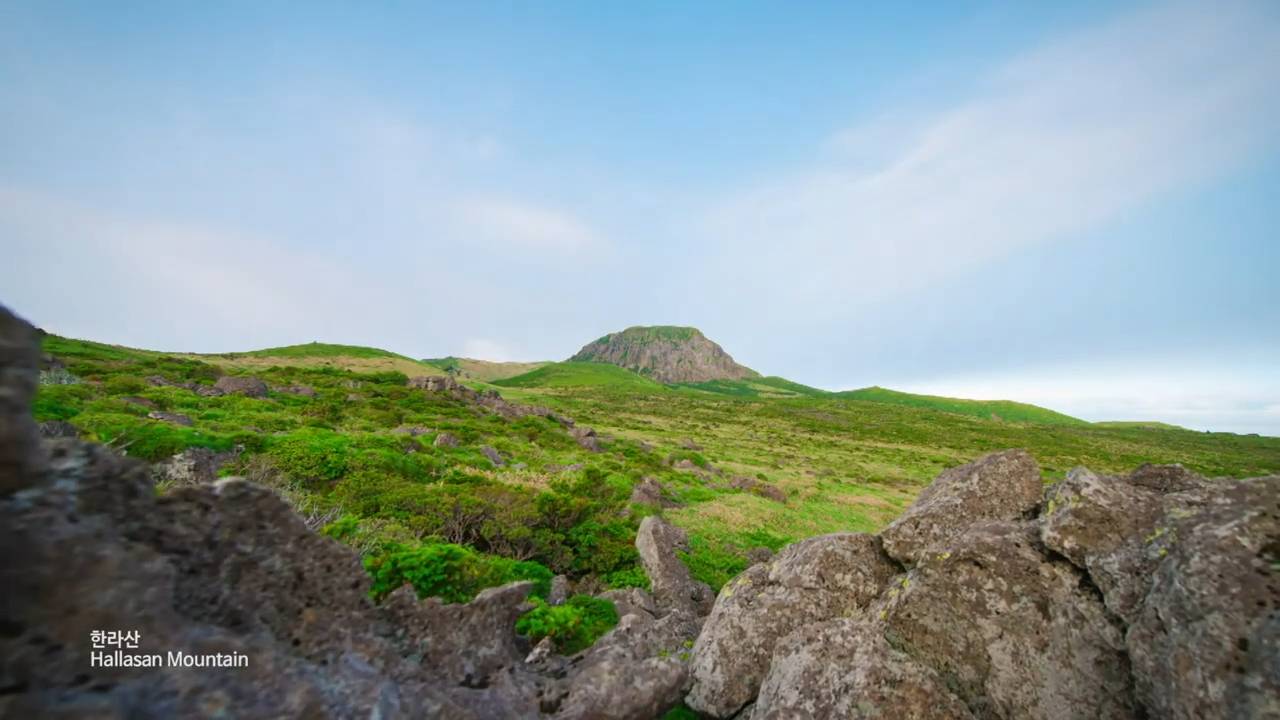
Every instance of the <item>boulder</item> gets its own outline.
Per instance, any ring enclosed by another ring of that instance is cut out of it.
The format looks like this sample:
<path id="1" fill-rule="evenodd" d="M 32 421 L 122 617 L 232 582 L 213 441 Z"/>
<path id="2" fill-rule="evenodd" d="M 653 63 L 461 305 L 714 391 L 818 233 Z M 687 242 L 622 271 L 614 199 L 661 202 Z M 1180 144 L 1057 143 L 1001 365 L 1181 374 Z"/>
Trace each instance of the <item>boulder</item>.
<path id="1" fill-rule="evenodd" d="M 784 548 L 771 563 L 754 565 L 723 587 L 694 648 L 692 667 L 693 685 L 686 702 L 691 708 L 714 717 L 732 717 L 754 698 L 769 669 L 776 643 L 795 629 L 824 620 L 859 615 L 901 569 L 883 553 L 878 539 L 867 534 L 843 533 L 811 538 Z"/>
<path id="2" fill-rule="evenodd" d="M 0 304 L 0 496 L 18 490 L 29 482 L 31 472 L 42 463 L 39 436 L 35 425 L 30 418 L 30 407 L 37 389 L 40 357 L 40 341 L 36 329 Z"/>
<path id="3" fill-rule="evenodd" d="M 249 397 L 262 398 L 267 397 L 268 389 L 266 383 L 256 377 L 240 376 L 222 376 L 214 384 L 214 388 L 226 394 L 236 394 Z"/>
<path id="4" fill-rule="evenodd" d="M 688 550 L 688 535 L 681 529 L 671 525 L 657 516 L 647 516 L 641 523 L 637 532 L 636 545 L 643 566 L 650 580 L 653 596 L 661 609 L 676 608 L 687 609 L 703 617 L 710 611 L 715 596 L 708 585 L 692 579 L 687 568 L 676 554 L 677 550 Z"/>
<path id="5" fill-rule="evenodd" d="M 506 463 L 501 454 L 501 453 L 491 446 L 485 445 L 480 448 L 481 453 L 496 467 L 503 467 Z"/>
<path id="6" fill-rule="evenodd" d="M 663 485 L 653 477 L 646 476 L 633 489 L 629 502 L 633 504 L 647 505 L 662 508 L 669 508 L 678 507 L 679 503 L 669 498 Z"/>
<path id="7" fill-rule="evenodd" d="M 447 432 L 440 432 L 435 438 L 433 442 L 433 447 L 453 448 L 458 447 L 459 441 L 457 437 L 451 433 Z"/>
<path id="8" fill-rule="evenodd" d="M 701 624 L 700 619 L 688 610 L 677 609 L 654 621 L 635 614 L 624 615 L 618 625 L 575 659 L 566 671 L 571 674 L 552 701 L 557 717 L 566 720 L 649 720 L 660 717 L 679 703 L 688 686 L 688 650 Z"/>
<path id="9" fill-rule="evenodd" d="M 905 512 L 881 533 L 885 550 L 893 558 L 908 565 L 913 564 L 933 547 L 945 543 L 975 523 L 988 520 L 1017 520 L 1035 512 L 1042 498 L 1043 488 L 1038 463 L 1023 450 L 1009 450 L 986 455 L 968 464 L 947 470 L 937 477 Z"/>
<path id="10" fill-rule="evenodd" d="M 1132 622 L 1150 586 L 1152 572 L 1166 550 L 1167 514 L 1185 516 L 1207 499 L 1206 485 L 1183 483 L 1185 476 L 1175 472 L 1178 481 L 1155 480 L 1153 484 L 1135 484 L 1131 480 L 1098 475 L 1084 468 L 1075 468 L 1065 478 L 1046 489 L 1044 510 L 1041 517 L 1040 537 L 1047 547 L 1061 554 L 1087 573 L 1102 594 L 1108 609 L 1126 622 Z M 1153 465 L 1137 471 L 1142 478 L 1160 478 Z"/>
<path id="11" fill-rule="evenodd" d="M 1030 720 L 1055 718 L 1126 719 L 1139 717 L 1134 701 L 1122 629 L 1107 613 L 1100 598 L 1072 564 L 1049 558 L 1040 550 L 1034 522 L 991 522 L 976 525 L 919 559 L 914 569 L 886 594 L 885 637 L 892 646 L 938 674 L 950 691 L 960 698 L 975 716 Z"/>
<path id="12" fill-rule="evenodd" d="M 563 575 L 557 575 L 552 578 L 547 599 L 548 605 L 561 605 L 567 600 L 570 594 L 569 582 L 567 577 Z"/>
<path id="13" fill-rule="evenodd" d="M 593 428 L 577 426 L 569 428 L 569 432 L 580 446 L 592 452 L 600 452 L 602 449 L 599 438 Z"/>
<path id="14" fill-rule="evenodd" d="M 631 587 L 631 588 L 607 590 L 596 597 L 612 601 L 620 618 L 634 613 L 644 618 L 654 618 L 660 613 L 652 595 L 643 589 Z"/>
<path id="15" fill-rule="evenodd" d="M 190 426 L 194 423 L 191 418 L 183 414 L 160 411 L 152 411 L 147 414 L 148 418 L 164 422 L 185 426 Z"/>
<path id="16" fill-rule="evenodd" d="M 43 438 L 62 438 L 64 437 L 75 438 L 80 436 L 80 430 L 70 423 L 65 421 L 57 420 L 41 422 L 38 427 L 39 436 Z"/>
<path id="17" fill-rule="evenodd" d="M 777 720 L 839 718 L 874 720 L 897 718 L 921 720 L 972 720 L 973 716 L 963 702 L 949 692 L 939 674 L 891 647 L 884 639 L 882 626 L 872 621 L 842 618 L 803 626 L 778 642 L 769 672 L 762 685 L 751 716 L 752 720 Z"/>
<path id="18" fill-rule="evenodd" d="M 1162 529 L 1160 558 L 1149 590 L 1126 637 L 1139 699 L 1153 718 L 1280 718 L 1280 475 L 1235 482 L 1226 480 L 1198 511 L 1180 516 L 1171 513 Z"/>
<path id="19" fill-rule="evenodd" d="M 216 452 L 207 448 L 193 447 L 171 456 L 167 461 L 152 464 L 152 476 L 157 483 L 164 482 L 174 485 L 186 485 L 209 484 L 218 480 L 218 472 L 222 466 L 238 457 L 241 449 L 223 452 Z"/>

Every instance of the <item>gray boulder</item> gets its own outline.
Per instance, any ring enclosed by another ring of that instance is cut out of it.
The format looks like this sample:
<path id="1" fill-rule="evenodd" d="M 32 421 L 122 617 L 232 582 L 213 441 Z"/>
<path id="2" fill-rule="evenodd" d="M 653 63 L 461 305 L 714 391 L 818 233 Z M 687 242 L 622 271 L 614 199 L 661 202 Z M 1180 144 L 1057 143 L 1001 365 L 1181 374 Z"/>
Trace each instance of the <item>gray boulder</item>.
<path id="1" fill-rule="evenodd" d="M 440 432 L 435 438 L 433 442 L 433 447 L 454 448 L 459 445 L 459 441 L 457 437 L 451 433 L 447 432 Z"/>
<path id="2" fill-rule="evenodd" d="M 1099 597 L 1071 564 L 1045 556 L 1038 548 L 1036 529 L 1031 522 L 993 522 L 977 525 L 921 558 L 915 568 L 886 594 L 885 633 L 890 645 L 939 674 L 947 687 L 978 717 L 1017 719 L 1125 719 L 1137 717 L 1121 627 L 1109 617 Z"/>
<path id="3" fill-rule="evenodd" d="M 576 441 L 580 447 L 592 452 L 600 452 L 602 449 L 599 438 L 594 429 L 587 427 L 578 426 L 569 428 L 569 432 Z"/>
<path id="4" fill-rule="evenodd" d="M 215 383 L 213 387 L 225 394 L 236 394 L 249 397 L 262 398 L 267 397 L 268 387 L 260 378 L 241 376 L 221 376 Z"/>
<path id="5" fill-rule="evenodd" d="M 939 674 L 891 647 L 884 639 L 882 627 L 877 622 L 851 619 L 838 619 L 803 626 L 778 642 L 769 672 L 762 685 L 751 716 L 752 720 L 778 720 L 840 718 L 855 720 L 879 720 L 885 718 L 928 720 L 971 720 L 973 716 L 962 702 L 948 690 Z"/>
<path id="6" fill-rule="evenodd" d="M 665 488 L 659 481 L 652 477 L 646 476 L 635 486 L 629 499 L 629 503 L 645 505 L 662 508 L 669 508 L 678 507 L 679 503 L 669 498 Z"/>
<path id="7" fill-rule="evenodd" d="M 1132 662 L 1138 697 L 1154 718 L 1280 718 L 1280 475 L 1223 484 L 1200 511 L 1181 517 L 1171 514 L 1161 536 L 1161 557 L 1150 588 L 1126 639 Z"/>
<path id="8" fill-rule="evenodd" d="M 975 523 L 988 520 L 1017 520 L 1034 512 L 1041 501 L 1043 486 L 1038 465 L 1029 454 L 1021 450 L 1010 450 L 986 455 L 968 464 L 947 470 L 937 477 L 905 512 L 880 534 L 886 553 L 905 564 L 913 564 L 933 547 L 945 543 Z"/>
<path id="9" fill-rule="evenodd" d="M 1153 486 L 1136 484 L 1129 480 L 1098 475 L 1084 468 L 1075 468 L 1063 480 L 1047 489 L 1039 535 L 1046 546 L 1068 558 L 1078 567 L 1086 571 L 1103 596 L 1108 609 L 1127 622 L 1132 622 L 1150 586 L 1152 572 L 1166 550 L 1167 515 L 1185 516 L 1207 500 L 1207 487 L 1202 479 L 1197 483 L 1189 483 L 1186 475 L 1177 472 L 1178 482 L 1156 481 Z M 1142 478 L 1160 478 L 1157 465 L 1138 470 Z"/>
<path id="10" fill-rule="evenodd" d="M 481 453 L 496 467 L 503 467 L 506 463 L 500 452 L 491 446 L 485 445 L 480 448 Z"/>
<path id="11" fill-rule="evenodd" d="M 754 698 L 767 673 L 777 642 L 794 630 L 814 622 L 860 614 L 900 570 L 882 551 L 878 539 L 866 534 L 846 533 L 815 537 L 784 548 L 772 562 L 754 565 L 723 587 L 694 649 L 692 668 L 694 684 L 686 701 L 691 708 L 715 717 L 732 717 Z"/>
<path id="12" fill-rule="evenodd" d="M 693 580 L 687 568 L 676 554 L 677 550 L 688 550 L 688 538 L 684 530 L 671 525 L 657 516 L 647 516 L 641 523 L 637 532 L 636 545 L 643 566 L 650 580 L 653 595 L 660 609 L 672 608 L 687 609 L 702 617 L 710 611 L 715 596 L 709 586 L 704 583 Z"/>
<path id="13" fill-rule="evenodd" d="M 239 456 L 239 449 L 223 452 L 216 452 L 207 448 L 192 447 L 176 454 L 165 461 L 151 465 L 152 475 L 157 483 L 164 482 L 174 485 L 210 484 L 218 480 L 218 472 L 222 466 Z"/>
<path id="14" fill-rule="evenodd" d="M 642 617 L 653 618 L 658 616 L 659 611 L 652 595 L 648 592 L 639 588 L 626 588 L 605 591 L 596 596 L 613 602 L 620 618 L 632 614 L 636 614 Z"/>

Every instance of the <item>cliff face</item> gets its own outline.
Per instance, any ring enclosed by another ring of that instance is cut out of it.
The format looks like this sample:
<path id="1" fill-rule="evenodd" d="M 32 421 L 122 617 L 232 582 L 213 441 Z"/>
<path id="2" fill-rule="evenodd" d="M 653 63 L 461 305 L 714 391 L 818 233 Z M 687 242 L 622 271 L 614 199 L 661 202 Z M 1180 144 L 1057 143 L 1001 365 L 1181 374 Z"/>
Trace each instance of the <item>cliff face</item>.
<path id="1" fill-rule="evenodd" d="M 628 369 L 663 383 L 681 383 L 757 377 L 758 373 L 738 363 L 716 343 L 708 339 L 697 328 L 666 326 L 634 327 L 601 338 L 585 346 L 569 360 L 609 363 Z"/>

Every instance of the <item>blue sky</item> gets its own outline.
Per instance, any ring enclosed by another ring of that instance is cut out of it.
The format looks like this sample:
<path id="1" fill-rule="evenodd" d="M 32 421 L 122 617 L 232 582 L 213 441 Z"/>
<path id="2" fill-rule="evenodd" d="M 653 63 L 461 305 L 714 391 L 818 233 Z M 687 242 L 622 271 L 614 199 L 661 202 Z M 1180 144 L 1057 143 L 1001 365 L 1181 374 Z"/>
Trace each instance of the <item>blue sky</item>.
<path id="1" fill-rule="evenodd" d="M 415 356 L 465 355 L 500 359 L 565 358 L 590 339 L 633 324 L 696 324 L 747 365 L 832 390 L 876 384 L 918 391 L 1033 401 L 1090 419 L 1157 419 L 1197 428 L 1280 435 L 1280 132 L 1280 7 L 1273 3 L 829 3 L 449 3 L 0 3 L 0 300 L 53 332 L 150 348 L 218 352 L 317 340 L 380 346 Z"/>

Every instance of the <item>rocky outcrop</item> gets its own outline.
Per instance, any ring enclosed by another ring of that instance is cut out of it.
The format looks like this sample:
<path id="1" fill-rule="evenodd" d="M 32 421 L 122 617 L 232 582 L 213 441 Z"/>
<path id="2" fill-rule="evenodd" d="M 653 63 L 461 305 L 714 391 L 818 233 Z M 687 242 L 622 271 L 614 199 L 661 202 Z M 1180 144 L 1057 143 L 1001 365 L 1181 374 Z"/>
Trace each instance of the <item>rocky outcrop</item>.
<path id="1" fill-rule="evenodd" d="M 898 718 L 918 720 L 970 720 L 974 717 L 964 703 L 948 690 L 942 678 L 931 669 L 914 661 L 907 654 L 892 648 L 876 625 L 861 620 L 837 619 L 801 627 L 779 642 L 752 713 L 751 720 L 790 720 L 794 718 L 847 718 L 855 720 L 878 720 L 882 718 Z"/>
<path id="2" fill-rule="evenodd" d="M 662 508 L 670 508 L 679 506 L 678 502 L 670 498 L 665 488 L 659 481 L 652 477 L 646 476 L 634 487 L 629 499 L 630 503 Z"/>
<path id="3" fill-rule="evenodd" d="M 768 670 L 777 643 L 795 629 L 817 622 L 859 613 L 876 598 L 900 568 L 883 554 L 878 539 L 871 535 L 848 533 L 817 537 L 786 547 L 772 562 L 754 565 L 722 589 L 694 649 L 692 667 L 694 686 L 686 702 L 693 708 L 716 717 L 731 717 L 754 698 Z"/>
<path id="4" fill-rule="evenodd" d="M 737 363 L 718 345 L 707 338 L 696 328 L 659 326 L 655 327 L 633 327 L 601 338 L 585 346 L 569 360 L 574 361 L 609 363 L 628 369 L 662 383 L 691 383 L 722 379 L 737 379 L 759 377 L 756 372 Z"/>
<path id="5" fill-rule="evenodd" d="M 886 553 L 901 562 L 911 565 L 931 549 L 958 535 L 974 523 L 986 520 L 1016 520 L 1034 511 L 1040 503 L 1043 490 L 1038 464 L 1028 453 L 1019 449 L 986 455 L 970 463 L 945 471 L 931 484 L 903 514 L 881 533 Z"/>
<path id="6" fill-rule="evenodd" d="M 209 385 L 203 385 L 193 381 L 181 382 L 173 381 L 159 375 L 154 375 L 146 378 L 147 382 L 152 386 L 169 387 L 176 387 L 188 390 L 201 396 L 210 397 L 222 396 L 226 393 L 219 388 Z"/>
<path id="7" fill-rule="evenodd" d="M 531 406 L 508 402 L 495 390 L 489 389 L 477 391 L 459 382 L 451 376 L 421 376 L 410 378 L 407 383 L 408 387 L 445 395 L 499 415 L 507 419 L 516 419 L 529 416 L 546 417 L 566 428 L 571 428 L 575 425 L 572 419 L 541 406 Z"/>
<path id="8" fill-rule="evenodd" d="M 1178 466 L 1144 466 L 1125 477 L 1100 476 L 1080 467 L 1042 493 L 1034 461 L 1018 450 L 990 455 L 942 474 L 905 514 L 881 534 L 885 551 L 904 566 L 882 556 L 883 572 L 874 574 L 875 559 L 823 558 L 794 570 L 796 578 L 834 578 L 854 563 L 868 574 L 861 599 L 838 608 L 829 598 L 850 599 L 852 591 L 831 594 L 779 587 L 775 576 L 819 537 L 785 548 L 772 562 L 753 566 L 723 588 L 695 648 L 689 705 L 713 717 L 774 718 L 867 717 L 974 718 L 1254 718 L 1280 715 L 1280 477 L 1209 481 Z"/>
<path id="9" fill-rule="evenodd" d="M 687 568 L 676 554 L 677 550 L 688 550 L 688 540 L 685 531 L 670 524 L 658 516 L 647 516 L 641 523 L 637 532 L 636 546 L 643 566 L 650 580 L 652 592 L 658 604 L 664 607 L 687 609 L 699 616 L 704 616 L 710 611 L 714 596 L 709 586 L 692 579 Z"/>
<path id="10" fill-rule="evenodd" d="M 193 447 L 172 456 L 164 462 L 156 463 L 151 466 L 152 475 L 157 484 L 164 483 L 175 485 L 193 485 L 214 483 L 218 478 L 218 473 L 222 466 L 238 457 L 240 453 L 239 448 L 228 451 L 218 452 L 205 448 Z"/>
<path id="11" fill-rule="evenodd" d="M 222 376 L 214 384 L 214 388 L 226 394 L 235 394 L 248 397 L 261 398 L 267 397 L 268 387 L 266 383 L 259 378 L 244 376 Z"/>

